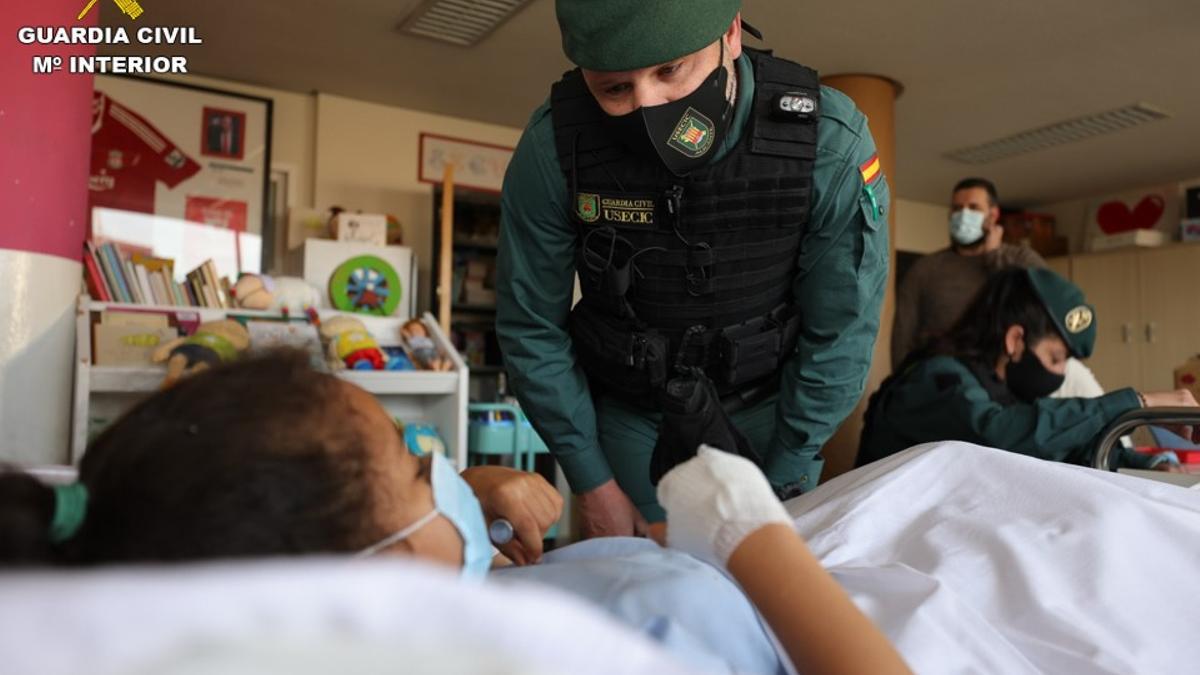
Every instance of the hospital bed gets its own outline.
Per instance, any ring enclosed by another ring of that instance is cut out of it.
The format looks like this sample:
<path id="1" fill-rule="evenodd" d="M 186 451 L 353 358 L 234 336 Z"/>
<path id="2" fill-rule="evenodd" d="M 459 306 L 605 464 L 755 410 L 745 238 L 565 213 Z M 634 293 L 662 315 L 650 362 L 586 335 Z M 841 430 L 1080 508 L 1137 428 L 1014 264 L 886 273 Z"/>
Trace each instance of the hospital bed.
<path id="1" fill-rule="evenodd" d="M 1200 426 L 1200 412 L 1195 408 L 1154 408 L 1129 411 L 1117 419 L 1102 433 L 1094 455 L 1092 466 L 1100 470 L 1118 471 L 1139 477 L 1165 482 L 1184 487 L 1200 487 L 1200 465 L 1185 466 L 1185 474 L 1117 468 L 1116 461 L 1119 455 L 1118 449 L 1123 445 L 1131 432 L 1140 427 L 1148 425 L 1187 425 Z"/>
<path id="2" fill-rule="evenodd" d="M 1196 673 L 1200 643 L 1194 636 L 1200 621 L 1200 491 L 958 443 L 941 443 L 917 447 L 841 476 L 786 504 L 808 545 L 864 611 L 885 631 L 917 673 Z M 667 651 L 654 634 L 640 633 L 566 592 L 520 580 L 474 586 L 414 561 L 319 559 L 178 567 L 0 575 L 0 652 L 4 673 L 168 673 L 305 672 L 656 673 L 701 672 L 683 654 Z M 691 612 L 672 628 L 692 638 L 674 644 L 719 645 L 735 614 L 719 606 Z M 573 545 L 549 554 L 567 556 L 578 553 Z"/>

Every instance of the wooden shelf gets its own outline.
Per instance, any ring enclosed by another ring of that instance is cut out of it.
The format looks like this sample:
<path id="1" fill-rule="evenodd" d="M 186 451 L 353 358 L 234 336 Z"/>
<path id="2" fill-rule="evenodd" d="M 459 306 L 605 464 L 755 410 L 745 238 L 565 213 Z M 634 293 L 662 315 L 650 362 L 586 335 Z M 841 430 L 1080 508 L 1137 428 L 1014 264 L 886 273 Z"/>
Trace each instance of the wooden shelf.
<path id="1" fill-rule="evenodd" d="M 280 313 L 204 308 L 188 308 L 94 302 L 82 295 L 77 305 L 76 328 L 76 360 L 72 439 L 72 461 L 77 462 L 85 452 L 88 438 L 125 412 L 140 399 L 160 389 L 167 370 L 162 365 L 117 366 L 94 366 L 91 362 L 92 346 L 91 342 L 92 326 L 108 308 L 166 312 L 198 311 L 204 321 L 235 314 L 261 319 L 279 319 Z M 435 343 L 453 364 L 454 370 L 447 372 L 421 371 L 336 371 L 337 376 L 362 388 L 373 395 L 391 416 L 408 421 L 423 421 L 436 425 L 446 443 L 451 460 L 460 468 L 466 465 L 467 439 L 466 412 L 468 396 L 468 370 L 460 355 L 430 314 L 421 317 Z M 403 318 L 356 315 L 383 347 L 390 346 L 398 340 Z M 322 318 L 342 314 L 335 310 L 321 309 Z"/>
<path id="2" fill-rule="evenodd" d="M 453 247 L 459 249 L 474 250 L 484 252 L 496 252 L 498 249 L 498 244 L 496 243 L 463 241 L 453 241 Z"/>
<path id="3" fill-rule="evenodd" d="M 373 394 L 380 395 L 433 395 L 453 393 L 458 382 L 458 374 L 453 372 L 411 371 L 362 371 L 345 370 L 334 373 L 339 377 L 356 385 Z M 91 368 L 89 384 L 92 393 L 148 393 L 158 390 L 167 371 L 162 367 L 108 367 L 100 366 Z"/>
<path id="4" fill-rule="evenodd" d="M 356 385 L 373 394 L 380 395 L 429 395 L 453 393 L 458 382 L 458 374 L 454 372 L 410 371 L 360 371 L 344 370 L 336 373 L 339 377 Z"/>

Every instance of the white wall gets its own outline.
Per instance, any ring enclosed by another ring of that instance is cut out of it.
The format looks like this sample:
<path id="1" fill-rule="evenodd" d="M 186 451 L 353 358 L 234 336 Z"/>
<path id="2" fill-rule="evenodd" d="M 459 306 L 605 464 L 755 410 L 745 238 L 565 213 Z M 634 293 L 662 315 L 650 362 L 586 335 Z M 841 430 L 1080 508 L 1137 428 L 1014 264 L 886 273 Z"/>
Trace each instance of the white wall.
<path id="1" fill-rule="evenodd" d="M 1080 198 L 1036 206 L 1028 210 L 1050 214 L 1055 217 L 1057 232 L 1069 238 L 1069 250 L 1073 253 L 1085 252 L 1089 234 L 1088 227 L 1089 207 L 1094 207 L 1096 202 L 1115 195 L 1157 192 L 1167 186 L 1177 192 L 1177 198 L 1173 204 L 1168 196 L 1168 212 L 1165 216 L 1171 220 L 1170 233 L 1173 238 L 1178 239 L 1177 220 L 1183 217 L 1183 192 L 1188 187 L 1200 185 L 1200 176 L 1178 182 L 1113 190 Z"/>
<path id="2" fill-rule="evenodd" d="M 893 205 L 896 221 L 896 233 L 895 250 L 900 251 L 923 253 L 930 253 L 947 247 L 949 243 L 948 227 L 947 223 L 948 213 L 946 204 L 935 204 L 898 198 Z"/>
<path id="3" fill-rule="evenodd" d="M 422 310 L 430 307 L 433 228 L 432 186 L 418 181 L 419 133 L 427 132 L 513 147 L 522 133 L 519 129 L 414 111 L 320 93 L 317 97 L 316 158 L 314 206 L 323 210 L 335 204 L 349 209 L 392 214 L 403 224 L 405 244 L 413 248 L 419 260 L 419 306 Z"/>

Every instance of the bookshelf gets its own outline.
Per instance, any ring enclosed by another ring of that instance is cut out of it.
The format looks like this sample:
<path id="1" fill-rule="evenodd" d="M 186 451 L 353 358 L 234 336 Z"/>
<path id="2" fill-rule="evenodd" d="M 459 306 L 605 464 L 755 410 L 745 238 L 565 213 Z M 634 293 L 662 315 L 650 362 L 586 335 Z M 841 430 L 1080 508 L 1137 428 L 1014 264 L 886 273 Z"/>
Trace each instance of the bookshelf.
<path id="1" fill-rule="evenodd" d="M 158 390 L 165 374 L 165 366 L 97 366 L 93 364 L 92 327 L 108 309 L 171 314 L 198 314 L 201 321 L 241 317 L 249 319 L 280 320 L 284 318 L 279 312 L 98 302 L 82 294 L 77 302 L 76 362 L 70 459 L 76 464 L 82 457 L 89 437 L 148 395 Z M 337 371 L 337 375 L 374 395 L 391 415 L 404 421 L 433 423 L 446 443 L 449 456 L 460 469 L 466 466 L 468 369 L 460 355 L 431 315 L 427 313 L 421 318 L 438 347 L 453 363 L 453 370 L 445 372 L 419 371 Z M 402 317 L 375 317 L 355 314 L 382 346 L 397 346 L 400 325 L 407 319 Z M 324 320 L 345 313 L 322 308 L 318 314 Z"/>
<path id="2" fill-rule="evenodd" d="M 495 294 L 495 263 L 498 247 L 500 220 L 500 194 L 453 187 L 453 225 L 450 237 L 451 248 L 450 317 L 448 322 L 451 340 L 467 362 L 471 371 L 469 386 L 472 400 L 485 401 L 498 400 L 504 389 L 503 379 L 504 367 L 495 330 L 496 299 Z M 444 191 L 442 186 L 435 186 L 433 223 L 441 223 Z M 434 226 L 433 251 L 440 251 L 444 237 L 442 228 Z M 442 260 L 435 254 L 433 279 L 440 278 Z M 437 307 L 440 299 L 435 283 L 431 306 Z"/>

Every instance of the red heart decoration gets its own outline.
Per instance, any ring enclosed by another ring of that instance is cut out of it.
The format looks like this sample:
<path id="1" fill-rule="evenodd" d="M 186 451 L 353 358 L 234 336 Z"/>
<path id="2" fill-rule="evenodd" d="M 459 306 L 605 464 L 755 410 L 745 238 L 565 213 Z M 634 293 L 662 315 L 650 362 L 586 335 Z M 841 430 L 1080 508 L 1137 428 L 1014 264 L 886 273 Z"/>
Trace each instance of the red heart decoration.
<path id="1" fill-rule="evenodd" d="M 1101 205 L 1097 213 L 1097 222 L 1101 230 L 1106 234 L 1112 235 L 1131 229 L 1130 223 L 1133 215 L 1123 201 L 1110 201 Z"/>
<path id="2" fill-rule="evenodd" d="M 1097 222 L 1101 230 L 1107 234 L 1117 234 L 1123 232 L 1140 229 L 1153 229 L 1165 211 L 1165 201 L 1162 196 L 1155 194 L 1144 196 L 1131 211 L 1123 201 L 1110 201 L 1101 205 L 1097 213 Z"/>
<path id="3" fill-rule="evenodd" d="M 1165 211 L 1165 201 L 1161 195 L 1147 195 L 1135 207 L 1132 214 L 1132 225 L 1134 229 L 1153 229 Z"/>

